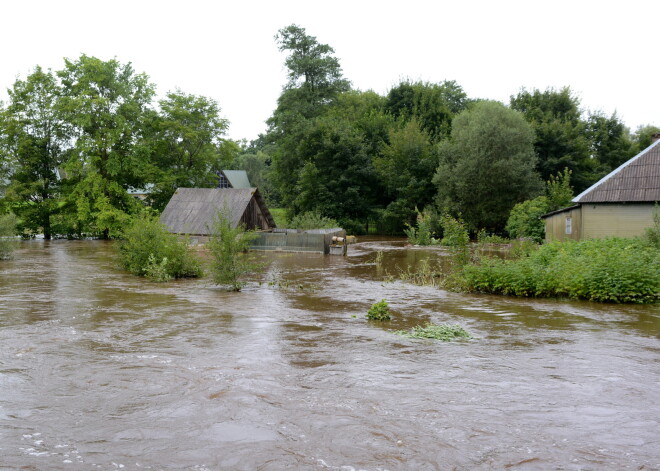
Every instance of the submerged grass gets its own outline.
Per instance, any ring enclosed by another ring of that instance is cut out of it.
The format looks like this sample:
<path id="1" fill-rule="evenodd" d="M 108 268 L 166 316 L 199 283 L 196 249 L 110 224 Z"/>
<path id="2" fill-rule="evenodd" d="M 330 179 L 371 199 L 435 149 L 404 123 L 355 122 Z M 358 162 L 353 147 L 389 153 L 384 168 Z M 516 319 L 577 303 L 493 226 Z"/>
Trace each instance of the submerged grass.
<path id="1" fill-rule="evenodd" d="M 411 330 L 407 331 L 403 330 L 395 331 L 396 334 L 407 338 L 426 339 L 431 339 L 443 341 L 449 341 L 462 338 L 469 339 L 473 337 L 468 332 L 459 325 L 439 324 L 434 324 L 429 321 L 426 325 L 413 327 Z"/>

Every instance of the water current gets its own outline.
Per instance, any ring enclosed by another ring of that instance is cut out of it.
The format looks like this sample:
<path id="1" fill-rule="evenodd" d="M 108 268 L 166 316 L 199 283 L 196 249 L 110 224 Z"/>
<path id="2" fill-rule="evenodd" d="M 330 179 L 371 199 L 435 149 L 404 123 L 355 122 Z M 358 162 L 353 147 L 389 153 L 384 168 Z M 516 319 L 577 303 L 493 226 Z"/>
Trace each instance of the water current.
<path id="1" fill-rule="evenodd" d="M 225 292 L 205 279 L 156 284 L 119 270 L 111 241 L 24 241 L 12 260 L 0 262 L 0 470 L 443 470 L 536 469 L 583 470 L 660 470 L 660 313 L 657 307 L 610 305 L 560 300 L 521 299 L 455 293 L 393 281 L 386 275 L 425 259 L 443 257 L 443 252 L 403 247 L 402 241 L 365 239 L 350 247 L 348 257 L 275 253 L 260 255 L 269 265 L 261 283 L 252 282 L 239 293 Z M 392 332 L 428 322 L 460 324 L 474 336 L 471 340 L 444 342 L 407 339 Z M 365 315 L 371 304 L 385 298 L 393 309 L 393 320 L 386 323 L 367 322 Z M 383 251 L 383 265 L 375 265 L 376 251 Z"/>

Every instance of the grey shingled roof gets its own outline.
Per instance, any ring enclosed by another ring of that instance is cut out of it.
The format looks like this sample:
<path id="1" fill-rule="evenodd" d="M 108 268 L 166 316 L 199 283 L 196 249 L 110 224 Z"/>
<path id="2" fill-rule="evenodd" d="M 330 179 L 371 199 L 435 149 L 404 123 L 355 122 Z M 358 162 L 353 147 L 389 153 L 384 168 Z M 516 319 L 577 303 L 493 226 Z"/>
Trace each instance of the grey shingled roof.
<path id="1" fill-rule="evenodd" d="M 267 218 L 273 220 L 256 188 L 227 188 L 223 189 L 215 188 L 178 188 L 161 215 L 160 221 L 173 233 L 199 235 L 209 235 L 215 218 L 219 211 L 227 211 L 234 228 L 238 225 L 250 201 L 254 197 Z"/>
<path id="2" fill-rule="evenodd" d="M 660 141 L 657 141 L 650 146 L 597 182 L 572 200 L 575 203 L 610 203 L 633 202 L 651 202 L 660 201 Z"/>

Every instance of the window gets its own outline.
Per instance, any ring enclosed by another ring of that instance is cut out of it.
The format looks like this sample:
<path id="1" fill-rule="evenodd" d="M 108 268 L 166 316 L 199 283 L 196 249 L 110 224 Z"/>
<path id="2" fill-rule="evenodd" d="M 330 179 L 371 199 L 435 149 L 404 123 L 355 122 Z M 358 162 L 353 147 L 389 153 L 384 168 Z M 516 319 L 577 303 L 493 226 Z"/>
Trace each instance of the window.
<path id="1" fill-rule="evenodd" d="M 572 234 L 572 218 L 570 217 L 566 217 L 565 230 L 565 234 Z"/>

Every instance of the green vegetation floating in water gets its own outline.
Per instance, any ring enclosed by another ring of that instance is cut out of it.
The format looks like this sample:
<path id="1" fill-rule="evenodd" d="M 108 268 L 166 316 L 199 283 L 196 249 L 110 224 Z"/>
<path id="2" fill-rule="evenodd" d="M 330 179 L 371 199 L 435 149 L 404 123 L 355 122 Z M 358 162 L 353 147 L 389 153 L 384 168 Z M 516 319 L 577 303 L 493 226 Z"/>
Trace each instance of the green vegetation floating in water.
<path id="1" fill-rule="evenodd" d="M 565 297 L 602 302 L 629 303 L 660 303 L 660 250 L 643 239 L 608 238 L 589 240 L 579 242 L 567 241 L 561 242 L 557 241 L 542 245 L 539 249 L 517 259 L 503 260 L 496 258 L 485 258 L 479 263 L 466 265 L 460 274 L 460 288 L 468 291 L 519 296 L 552 297 Z"/>
<path id="2" fill-rule="evenodd" d="M 429 322 L 423 326 L 416 326 L 408 331 L 402 330 L 394 332 L 397 334 L 408 338 L 431 339 L 445 341 L 450 341 L 455 339 L 464 338 L 469 339 L 473 337 L 464 329 L 458 325 L 439 324 L 439 325 Z"/>
<path id="3" fill-rule="evenodd" d="M 388 303 L 384 299 L 379 302 L 373 304 L 368 311 L 367 318 L 370 320 L 384 321 L 391 320 L 391 317 Z"/>

